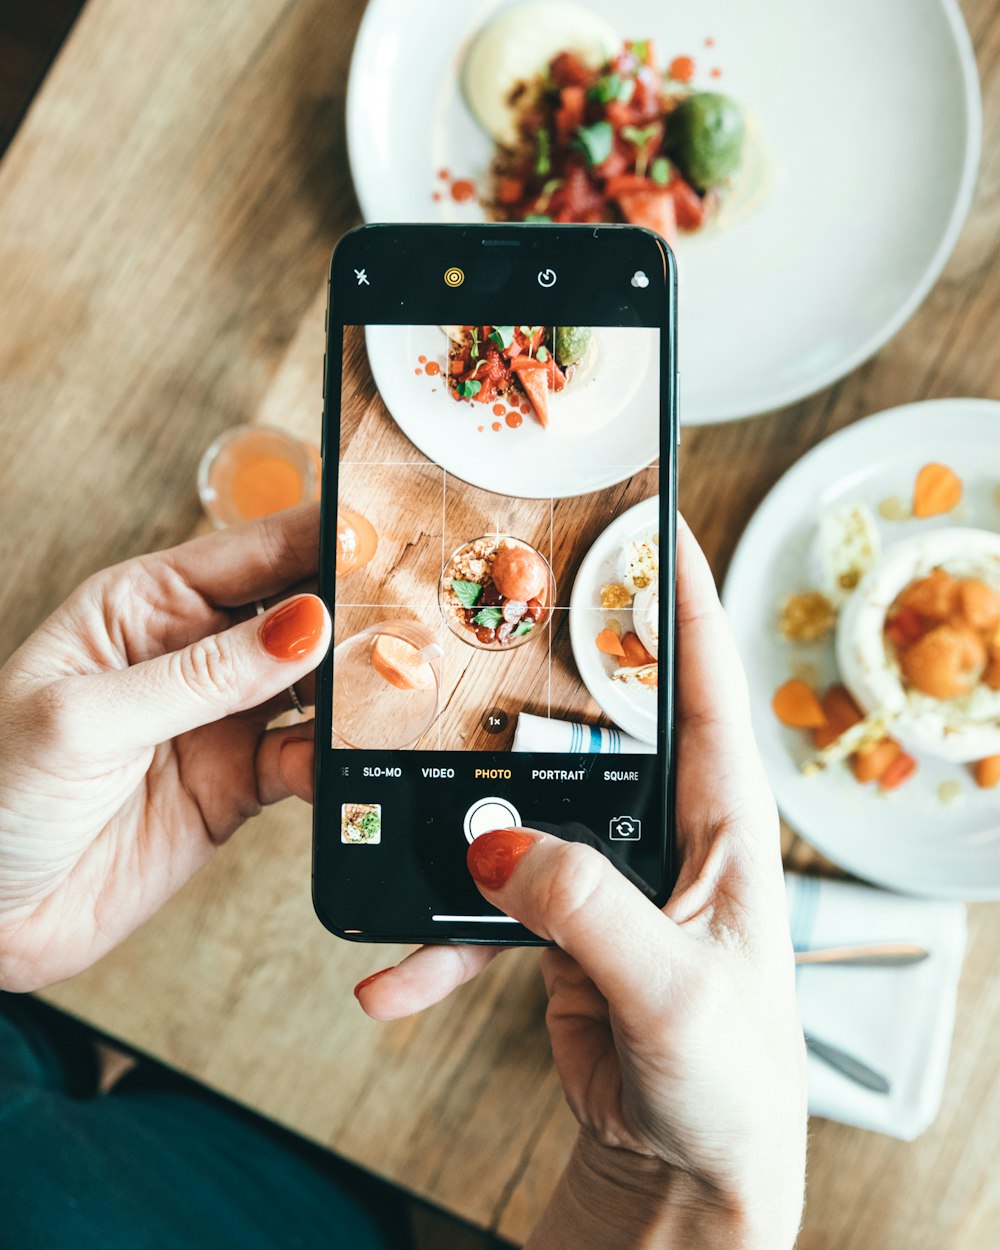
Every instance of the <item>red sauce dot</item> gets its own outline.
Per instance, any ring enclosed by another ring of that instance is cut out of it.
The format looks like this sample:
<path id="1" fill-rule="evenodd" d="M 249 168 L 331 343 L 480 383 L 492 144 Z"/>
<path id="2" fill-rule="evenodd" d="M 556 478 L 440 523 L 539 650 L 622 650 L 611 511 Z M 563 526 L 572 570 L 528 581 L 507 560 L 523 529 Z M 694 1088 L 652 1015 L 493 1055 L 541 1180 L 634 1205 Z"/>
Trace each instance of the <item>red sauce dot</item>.
<path id="1" fill-rule="evenodd" d="M 438 172 L 438 178 L 443 181 L 447 181 L 450 177 L 449 171 L 445 168 L 441 168 Z"/>
<path id="2" fill-rule="evenodd" d="M 496 421 L 492 423 L 492 429 L 495 431 L 500 431 L 502 427 L 500 421 Z"/>
<path id="3" fill-rule="evenodd" d="M 515 429 L 522 425 L 523 418 L 519 412 L 510 412 L 506 417 L 506 423 L 510 428 Z"/>
<path id="4" fill-rule="evenodd" d="M 436 201 L 440 201 L 442 198 L 440 191 L 433 191 L 432 194 L 432 200 Z"/>
<path id="5" fill-rule="evenodd" d="M 464 179 L 454 181 L 451 187 L 451 194 L 453 199 L 457 202 L 464 202 L 473 198 L 475 194 L 475 189 L 474 185 L 470 180 Z"/>
<path id="6" fill-rule="evenodd" d="M 421 365 L 425 364 L 427 359 L 425 355 L 418 355 L 418 361 Z"/>
<path id="7" fill-rule="evenodd" d="M 527 403 L 523 403 L 519 406 L 521 413 L 527 415 L 530 410 L 530 405 Z"/>
<path id="8" fill-rule="evenodd" d="M 441 367 L 439 363 L 435 361 L 428 361 L 426 364 L 426 373 L 431 376 L 435 376 L 439 374 L 441 370 Z"/>
<path id="9" fill-rule="evenodd" d="M 505 411 L 503 404 L 498 403 L 493 406 L 493 414 L 496 416 L 503 416 Z"/>
<path id="10" fill-rule="evenodd" d="M 705 38 L 704 43 L 705 47 L 713 47 L 715 43 L 714 37 L 709 36 Z"/>
<path id="11" fill-rule="evenodd" d="M 713 78 L 717 78 L 721 77 L 722 73 L 721 69 L 717 67 L 710 69 L 710 76 Z"/>
<path id="12" fill-rule="evenodd" d="M 481 424 L 477 428 L 478 433 L 479 432 L 483 432 L 484 428 Z"/>
<path id="13" fill-rule="evenodd" d="M 414 373 L 417 375 L 422 375 L 424 371 L 420 368 L 418 367 L 414 369 Z"/>
<path id="14" fill-rule="evenodd" d="M 677 81 L 687 82 L 693 78 L 695 71 L 695 65 L 693 59 L 688 56 L 678 56 L 671 61 L 668 70 L 669 77 Z"/>

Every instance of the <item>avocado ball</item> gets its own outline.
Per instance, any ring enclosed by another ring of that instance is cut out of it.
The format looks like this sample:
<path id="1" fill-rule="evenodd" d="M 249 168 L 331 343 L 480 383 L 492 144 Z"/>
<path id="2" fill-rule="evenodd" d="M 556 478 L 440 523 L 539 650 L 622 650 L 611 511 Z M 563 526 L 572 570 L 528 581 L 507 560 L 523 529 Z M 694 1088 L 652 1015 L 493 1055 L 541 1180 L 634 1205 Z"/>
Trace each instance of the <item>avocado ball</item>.
<path id="1" fill-rule="evenodd" d="M 739 167 L 745 131 L 744 117 L 740 106 L 727 95 L 711 92 L 697 92 L 685 98 L 668 117 L 667 150 L 688 180 L 701 192 L 720 182 Z"/>
<path id="2" fill-rule="evenodd" d="M 591 335 L 591 327 L 577 326 L 560 326 L 556 328 L 555 345 L 555 354 L 557 362 L 562 368 L 579 362 L 585 354 L 589 346 Z"/>

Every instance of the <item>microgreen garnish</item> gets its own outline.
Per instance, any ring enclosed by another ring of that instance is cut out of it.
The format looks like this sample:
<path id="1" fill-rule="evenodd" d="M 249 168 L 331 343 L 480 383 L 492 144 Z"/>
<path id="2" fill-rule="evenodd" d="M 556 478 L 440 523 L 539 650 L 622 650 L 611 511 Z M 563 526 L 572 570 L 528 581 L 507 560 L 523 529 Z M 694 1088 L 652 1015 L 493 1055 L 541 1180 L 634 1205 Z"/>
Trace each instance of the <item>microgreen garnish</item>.
<path id="1" fill-rule="evenodd" d="M 480 625 L 489 628 L 496 628 L 501 622 L 503 618 L 502 610 L 499 607 L 492 606 L 481 609 L 472 619 L 474 624 Z"/>
<path id="2" fill-rule="evenodd" d="M 634 80 L 630 78 L 624 78 L 615 72 L 600 78 L 588 92 L 588 98 L 605 104 L 617 99 L 625 104 L 630 100 L 634 92 L 635 86 Z"/>
<path id="3" fill-rule="evenodd" d="M 502 350 L 508 349 L 513 341 L 515 332 L 515 326 L 495 326 L 488 337 Z"/>
<path id="4" fill-rule="evenodd" d="M 649 50 L 649 40 L 637 40 L 631 42 L 629 45 L 630 50 L 639 61 L 647 61 Z"/>
<path id="5" fill-rule="evenodd" d="M 661 185 L 666 185 L 670 182 L 671 176 L 671 168 L 669 160 L 665 157 L 659 156 L 653 160 L 650 170 L 650 176 L 653 181 Z"/>
<path id="6" fill-rule="evenodd" d="M 548 349 L 543 344 L 538 347 L 536 354 L 536 358 L 543 363 L 547 361 L 549 357 Z"/>
<path id="7" fill-rule="evenodd" d="M 474 607 L 482 592 L 482 584 L 455 579 L 451 579 L 451 585 L 457 597 L 464 608 L 470 608 Z"/>
<path id="8" fill-rule="evenodd" d="M 477 380 L 458 381 L 457 388 L 458 394 L 463 398 L 471 399 L 475 397 L 482 388 L 482 383 Z"/>
<path id="9" fill-rule="evenodd" d="M 534 623 L 526 621 L 521 621 L 512 632 L 512 637 L 519 637 L 531 632 Z"/>
<path id="10" fill-rule="evenodd" d="M 534 223 L 539 224 L 552 222 L 552 218 L 550 216 L 543 214 L 527 214 L 522 220 L 527 223 Z"/>
<path id="11" fill-rule="evenodd" d="M 537 155 L 535 165 L 535 173 L 541 176 L 547 175 L 551 169 L 550 146 L 550 137 L 548 131 L 540 127 L 536 132 Z"/>
<path id="12" fill-rule="evenodd" d="M 645 175 L 646 166 L 648 157 L 645 149 L 649 142 L 654 139 L 659 132 L 659 124 L 655 122 L 645 127 L 627 126 L 622 127 L 622 136 L 637 149 L 636 166 L 636 174 L 641 177 Z"/>
<path id="13" fill-rule="evenodd" d="M 613 129 L 610 123 L 606 121 L 599 121 L 592 125 L 579 127 L 573 141 L 574 145 L 585 154 L 590 165 L 594 166 L 599 165 L 610 155 L 613 147 Z"/>

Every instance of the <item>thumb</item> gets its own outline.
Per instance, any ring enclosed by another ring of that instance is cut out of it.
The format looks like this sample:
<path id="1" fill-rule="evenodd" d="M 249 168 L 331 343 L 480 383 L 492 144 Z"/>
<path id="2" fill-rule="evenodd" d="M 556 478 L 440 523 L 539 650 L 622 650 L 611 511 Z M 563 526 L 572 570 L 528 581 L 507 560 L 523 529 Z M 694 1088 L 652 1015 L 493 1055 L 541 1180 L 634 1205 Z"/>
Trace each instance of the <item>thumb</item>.
<path id="1" fill-rule="evenodd" d="M 331 626 L 326 607 L 317 596 L 303 594 L 274 606 L 266 613 L 184 647 L 127 668 L 75 679 L 77 691 L 83 696 L 76 705 L 92 743 L 104 741 L 115 754 L 153 747 L 182 733 L 265 703 L 316 667 L 329 645 Z"/>
<path id="2" fill-rule="evenodd" d="M 686 943 L 675 923 L 667 917 L 594 847 L 526 829 L 502 829 L 482 834 L 471 843 L 467 855 L 468 868 L 486 900 L 569 954 L 596 985 L 610 1005 L 634 1015 L 637 1003 L 661 1003 L 679 960 L 686 957 Z"/>

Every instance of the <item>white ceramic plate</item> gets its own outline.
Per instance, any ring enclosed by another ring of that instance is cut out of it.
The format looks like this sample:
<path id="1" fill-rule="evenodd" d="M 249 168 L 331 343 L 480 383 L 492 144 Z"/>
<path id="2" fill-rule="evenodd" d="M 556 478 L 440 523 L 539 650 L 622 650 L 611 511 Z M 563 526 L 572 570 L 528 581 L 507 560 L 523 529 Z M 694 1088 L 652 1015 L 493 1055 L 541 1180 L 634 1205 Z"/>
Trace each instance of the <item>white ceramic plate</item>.
<path id="1" fill-rule="evenodd" d="M 786 643 L 776 634 L 777 603 L 785 593 L 811 588 L 806 556 L 820 511 L 859 500 L 875 510 L 889 496 L 909 497 L 917 470 L 927 461 L 945 461 L 960 474 L 966 487 L 962 503 L 952 514 L 923 521 L 879 522 L 883 545 L 941 526 L 964 525 L 1000 531 L 1000 402 L 953 399 L 902 406 L 859 422 L 820 444 L 791 468 L 766 497 L 742 536 L 727 577 L 723 596 L 749 676 L 756 736 L 780 809 L 793 828 L 828 857 L 861 877 L 908 893 L 975 899 L 1000 897 L 1000 790 L 978 790 L 967 768 L 921 756 L 917 776 L 889 795 L 856 783 L 845 766 L 806 779 L 798 768 L 810 751 L 806 734 L 780 726 L 770 709 L 771 696 L 796 661 L 816 664 L 821 685 L 837 680 L 833 643 L 809 646 Z M 943 803 L 937 789 L 946 780 L 961 783 L 960 798 Z"/>
<path id="2" fill-rule="evenodd" d="M 695 57 L 697 86 L 725 90 L 745 105 L 769 151 L 774 183 L 758 210 L 727 228 L 681 239 L 679 245 L 681 418 L 691 425 L 751 415 L 794 402 L 843 376 L 883 345 L 913 313 L 934 282 L 956 240 L 973 192 L 981 138 L 981 115 L 975 57 L 956 0 L 847 0 L 819 5 L 793 0 L 702 0 L 698 3 L 622 0 L 613 11 L 622 36 L 655 38 L 661 64 L 682 53 Z M 362 211 L 368 221 L 476 221 L 484 216 L 478 203 L 432 199 L 439 168 L 484 185 L 493 149 L 460 98 L 458 72 L 465 45 L 500 6 L 500 0 L 371 0 L 358 37 L 349 78 L 347 121 L 351 168 Z M 580 0 L 580 4 L 609 16 L 604 0 Z"/>
<path id="3" fill-rule="evenodd" d="M 448 472 L 482 489 L 520 498 L 563 498 L 591 492 L 625 479 L 657 458 L 659 417 L 657 330 L 604 327 L 594 329 L 593 363 L 584 374 L 575 376 L 562 392 L 550 395 L 550 425 L 544 429 L 530 412 L 522 416 L 519 428 L 508 428 L 505 415 L 494 415 L 492 403 L 456 402 L 447 391 L 445 375 L 448 341 L 440 326 L 377 326 L 366 328 L 366 343 L 373 376 L 381 397 L 398 425 L 416 447 Z M 442 372 L 430 377 L 421 368 L 420 356 L 437 363 Z"/>
<path id="4" fill-rule="evenodd" d="M 657 692 L 653 689 L 624 685 L 610 678 L 617 664 L 597 650 L 594 640 L 608 617 L 616 617 L 624 628 L 630 627 L 631 610 L 602 610 L 600 606 L 600 587 L 618 579 L 614 566 L 624 544 L 633 539 L 646 538 L 657 532 L 659 503 L 655 496 L 637 504 L 618 517 L 597 538 L 580 565 L 571 593 L 569 609 L 570 640 L 576 666 L 591 695 L 609 718 L 623 731 L 646 743 L 655 743 L 657 723 Z"/>

